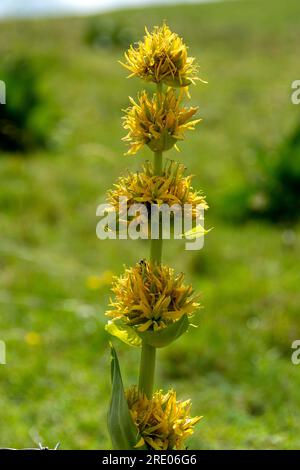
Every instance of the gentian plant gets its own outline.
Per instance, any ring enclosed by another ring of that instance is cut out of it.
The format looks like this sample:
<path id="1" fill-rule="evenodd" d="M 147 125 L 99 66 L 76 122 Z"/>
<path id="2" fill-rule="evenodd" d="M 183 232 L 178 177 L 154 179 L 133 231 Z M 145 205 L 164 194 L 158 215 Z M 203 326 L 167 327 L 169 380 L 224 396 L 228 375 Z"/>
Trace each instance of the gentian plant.
<path id="1" fill-rule="evenodd" d="M 111 375 L 112 379 L 112 395 L 108 418 L 108 425 L 113 447 L 118 450 L 134 449 L 167 450 L 184 448 L 184 440 L 193 433 L 194 426 L 201 417 L 190 417 L 191 400 L 177 401 L 176 393 L 173 389 L 165 393 L 160 390 L 154 391 L 155 362 L 157 349 L 168 346 L 188 330 L 191 318 L 199 306 L 198 298 L 194 293 L 192 287 L 184 282 L 184 275 L 175 273 L 171 267 L 162 264 L 162 226 L 157 237 L 151 237 L 150 259 L 138 261 L 135 266 L 126 268 L 122 276 L 114 278 L 112 289 L 113 294 L 107 314 L 109 320 L 106 326 L 107 331 L 127 344 L 141 349 L 139 384 L 124 390 L 116 350 L 112 347 Z M 183 165 L 169 160 L 163 162 L 163 154 L 183 140 L 187 131 L 193 129 L 200 120 L 194 118 L 198 108 L 185 106 L 182 101 L 189 96 L 189 86 L 200 80 L 197 75 L 198 69 L 193 58 L 188 56 L 187 48 L 180 37 L 165 24 L 161 27 L 155 27 L 151 34 L 147 31 L 142 41 L 131 47 L 125 54 L 124 66 L 130 71 L 130 77 L 134 76 L 156 85 L 156 90 L 152 95 L 142 90 L 135 100 L 130 97 L 130 105 L 125 111 L 123 125 L 127 132 L 123 140 L 129 145 L 128 155 L 134 155 L 147 145 L 153 152 L 153 162 L 146 162 L 140 172 L 120 177 L 108 194 L 108 201 L 118 214 L 118 223 L 127 223 L 124 212 L 137 202 L 148 208 L 154 204 L 176 204 L 183 208 L 187 203 L 194 219 L 198 209 L 207 209 L 205 198 L 191 187 L 191 176 L 184 176 L 185 169 Z M 121 197 L 126 197 L 125 211 L 120 209 L 118 202 Z M 149 220 L 144 220 L 145 225 L 149 226 Z"/>

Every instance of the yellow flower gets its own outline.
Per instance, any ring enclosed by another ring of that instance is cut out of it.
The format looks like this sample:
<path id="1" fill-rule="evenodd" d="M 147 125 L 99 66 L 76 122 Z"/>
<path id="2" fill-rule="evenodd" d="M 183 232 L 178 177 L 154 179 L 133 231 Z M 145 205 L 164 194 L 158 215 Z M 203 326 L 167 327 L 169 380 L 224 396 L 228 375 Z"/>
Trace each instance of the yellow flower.
<path id="1" fill-rule="evenodd" d="M 197 76 L 198 68 L 194 63 L 194 58 L 187 55 L 187 48 L 182 39 L 177 34 L 172 32 L 168 26 L 165 24 L 160 27 L 156 26 L 151 34 L 145 27 L 146 34 L 143 40 L 139 42 L 135 47 L 131 46 L 125 54 L 125 63 L 120 63 L 132 73 L 128 77 L 137 76 L 146 81 L 158 83 L 163 82 L 170 86 L 176 86 L 185 87 L 199 79 Z"/>
<path id="2" fill-rule="evenodd" d="M 118 278 L 114 279 L 112 290 L 115 295 L 115 299 L 110 301 L 110 305 L 113 309 L 106 312 L 106 315 L 116 320 L 122 319 L 127 325 L 136 327 L 138 331 L 156 331 L 164 328 L 170 324 L 176 322 L 185 314 L 191 316 L 199 306 L 197 299 L 193 294 L 192 286 L 183 284 L 184 276 L 182 273 L 175 276 L 173 269 L 167 266 L 153 264 L 143 259 L 133 267 L 126 269 L 124 274 Z"/>
<path id="3" fill-rule="evenodd" d="M 171 450 L 175 448 L 179 450 L 183 448 L 183 444 L 186 438 L 193 434 L 193 427 L 200 421 L 201 417 L 190 418 L 191 401 L 176 401 L 176 391 L 170 390 L 165 396 L 161 391 L 157 391 L 150 400 L 143 394 L 139 393 L 135 386 L 126 391 L 126 396 L 129 409 L 132 419 L 136 426 L 141 437 L 137 447 L 140 447 L 146 444 L 150 450 Z"/>
<path id="4" fill-rule="evenodd" d="M 174 89 L 169 88 L 165 94 L 155 94 L 150 98 L 145 90 L 138 96 L 138 102 L 135 102 L 130 96 L 131 107 L 127 108 L 126 114 L 123 118 L 123 127 L 129 132 L 122 140 L 130 144 L 130 148 L 127 154 L 130 155 L 136 154 L 144 145 L 148 145 L 152 151 L 166 151 L 173 147 L 179 139 L 183 141 L 185 130 L 194 130 L 195 126 L 202 119 L 189 120 L 197 111 L 198 107 L 185 107 L 180 105 L 182 98 L 182 93 L 177 97 Z"/>
<path id="5" fill-rule="evenodd" d="M 149 161 L 144 164 L 141 172 L 134 173 L 130 172 L 125 176 L 119 177 L 113 189 L 108 191 L 108 201 L 116 210 L 121 220 L 125 217 L 127 212 L 133 204 L 138 204 L 143 203 L 149 208 L 150 204 L 167 204 L 170 206 L 177 204 L 183 208 L 184 204 L 189 205 L 194 220 L 199 210 L 208 208 L 205 198 L 199 191 L 195 191 L 191 185 L 192 176 L 184 176 L 185 169 L 184 165 L 170 160 L 167 160 L 163 170 L 162 175 L 155 175 L 153 166 Z M 127 199 L 127 206 L 123 208 L 119 206 L 119 198 L 123 197 Z M 151 213 L 149 209 L 148 213 L 150 218 Z"/>
<path id="6" fill-rule="evenodd" d="M 41 337 L 38 332 L 33 331 L 29 331 L 31 332 L 26 333 L 25 338 L 24 336 L 25 341 L 28 345 L 33 347 L 38 346 L 41 344 Z"/>

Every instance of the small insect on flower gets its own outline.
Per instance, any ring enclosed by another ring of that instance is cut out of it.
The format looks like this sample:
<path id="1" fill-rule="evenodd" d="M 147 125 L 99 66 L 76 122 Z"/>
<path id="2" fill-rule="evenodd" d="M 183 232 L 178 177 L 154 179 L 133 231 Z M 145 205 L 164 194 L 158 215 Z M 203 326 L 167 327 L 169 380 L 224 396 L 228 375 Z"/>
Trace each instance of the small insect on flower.
<path id="1" fill-rule="evenodd" d="M 176 401 L 176 391 L 170 390 L 167 394 L 163 394 L 162 391 L 157 391 L 150 400 L 143 394 L 139 393 L 136 387 L 132 387 L 126 391 L 126 397 L 131 417 L 139 432 L 141 438 L 136 447 L 140 447 L 146 445 L 151 450 L 163 450 L 182 449 L 185 439 L 192 435 L 194 425 L 198 423 L 202 417 L 190 418 L 191 401 Z"/>
<path id="2" fill-rule="evenodd" d="M 182 273 L 175 276 L 173 269 L 167 266 L 153 264 L 145 260 L 141 263 L 137 263 L 135 266 L 126 269 L 124 274 L 120 277 L 115 279 L 113 283 L 112 290 L 115 295 L 115 299 L 110 301 L 110 305 L 113 309 L 106 312 L 106 315 L 113 318 L 113 320 L 123 320 L 128 325 L 136 328 L 139 332 L 150 331 L 158 331 L 177 321 L 185 314 L 191 316 L 199 306 L 197 299 L 193 292 L 192 286 L 183 284 L 184 276 Z"/>
<path id="3" fill-rule="evenodd" d="M 122 140 L 130 144 L 130 148 L 126 155 L 135 155 L 144 145 L 148 145 L 151 150 L 155 152 L 160 151 L 166 151 L 173 147 L 178 140 L 184 140 L 184 135 L 187 130 L 194 130 L 196 125 L 202 119 L 191 120 L 191 117 L 197 112 L 198 108 L 181 106 L 182 96 L 181 91 L 178 98 L 174 89 L 169 88 L 165 94 L 155 94 L 150 98 L 145 90 L 138 96 L 138 102 L 136 102 L 130 97 L 131 106 L 125 110 L 126 114 L 123 118 L 123 127 L 129 132 Z"/>
<path id="4" fill-rule="evenodd" d="M 182 39 L 177 34 L 172 32 L 166 24 L 160 27 L 156 26 L 151 34 L 145 27 L 146 34 L 143 41 L 138 42 L 135 47 L 131 46 L 125 54 L 125 63 L 119 62 L 132 73 L 128 77 L 137 76 L 146 81 L 158 83 L 162 82 L 173 87 L 185 87 L 201 79 L 197 76 L 198 68 L 194 63 L 194 58 L 187 55 L 187 48 Z"/>

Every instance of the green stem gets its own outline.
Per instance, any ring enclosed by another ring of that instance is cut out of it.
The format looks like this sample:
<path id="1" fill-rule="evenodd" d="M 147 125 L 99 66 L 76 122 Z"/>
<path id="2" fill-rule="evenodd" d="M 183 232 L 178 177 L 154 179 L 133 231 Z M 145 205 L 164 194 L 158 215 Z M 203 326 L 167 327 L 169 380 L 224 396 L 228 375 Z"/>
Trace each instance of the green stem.
<path id="1" fill-rule="evenodd" d="M 162 152 L 155 152 L 154 155 L 154 175 L 161 175 L 162 171 Z"/>
<path id="2" fill-rule="evenodd" d="M 157 239 L 151 239 L 150 258 L 151 263 L 161 264 L 162 252 L 162 243 L 163 241 L 161 235 L 161 226 L 159 226 L 159 238 Z M 155 152 L 154 155 L 154 174 L 159 176 L 162 172 L 162 152 Z"/>
<path id="3" fill-rule="evenodd" d="M 145 394 L 149 400 L 151 398 L 153 393 L 154 377 L 155 370 L 156 348 L 153 347 L 143 342 L 142 345 L 140 366 L 139 387 L 139 391 Z"/>
<path id="4" fill-rule="evenodd" d="M 155 370 L 156 348 L 146 344 L 143 340 L 142 345 L 140 366 L 139 385 L 139 391 L 143 393 L 150 399 L 153 393 L 154 377 Z M 151 239 L 150 259 L 152 263 L 160 264 L 162 256 L 162 239 L 160 236 L 159 239 Z M 155 152 L 154 157 L 154 174 L 158 175 L 162 173 L 162 152 Z"/>
<path id="5" fill-rule="evenodd" d="M 151 240 L 151 248 L 150 260 L 154 265 L 154 263 L 159 264 L 161 263 L 162 253 L 162 239 L 155 239 Z"/>

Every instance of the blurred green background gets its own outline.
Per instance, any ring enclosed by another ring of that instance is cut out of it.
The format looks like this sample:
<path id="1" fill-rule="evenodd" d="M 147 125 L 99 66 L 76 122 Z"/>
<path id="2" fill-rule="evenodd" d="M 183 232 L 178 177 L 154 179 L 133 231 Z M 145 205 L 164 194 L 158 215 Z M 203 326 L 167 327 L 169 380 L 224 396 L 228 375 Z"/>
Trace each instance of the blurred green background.
<path id="1" fill-rule="evenodd" d="M 110 394 L 108 337 L 104 330 L 111 276 L 122 272 L 124 264 L 130 265 L 149 254 L 149 243 L 140 241 L 101 241 L 96 238 L 96 208 L 119 174 L 128 168 L 137 169 L 151 154 L 147 149 L 135 157 L 124 157 L 125 146 L 122 142 L 121 111 L 143 85 L 138 79 L 126 80 L 126 71 L 117 63 L 129 43 L 142 37 L 145 24 L 150 29 L 164 20 L 183 37 L 201 66 L 200 75 L 210 83 L 191 88 L 193 104 L 199 105 L 199 115 L 205 120 L 180 146 L 182 152 L 170 151 L 168 157 L 182 161 L 195 176 L 194 185 L 206 194 L 210 209 L 206 215 L 206 226 L 215 228 L 206 236 L 204 250 L 185 252 L 183 243 L 178 241 L 165 242 L 164 261 L 187 274 L 187 278 L 201 294 L 203 306 L 196 319 L 198 326 L 171 346 L 159 352 L 156 382 L 158 388 L 175 388 L 182 399 L 193 398 L 193 414 L 205 415 L 188 445 L 193 449 L 299 449 L 300 421 L 300 368 L 291 363 L 291 342 L 300 338 L 299 206 L 300 170 L 300 107 L 291 104 L 291 82 L 299 78 L 299 50 L 300 4 L 298 0 L 255 0 L 214 4 L 159 7 L 121 11 L 98 16 L 54 19 L 10 20 L 1 23 L 0 46 L 0 79 L 7 81 L 7 107 L 0 106 L 0 337 L 7 344 L 7 366 L 0 365 L 0 446 L 26 447 L 41 439 L 44 445 L 53 446 L 60 440 L 63 449 L 110 449 L 106 418 Z M 139 363 L 139 351 L 128 347 L 115 340 L 126 385 L 136 383 Z"/>

